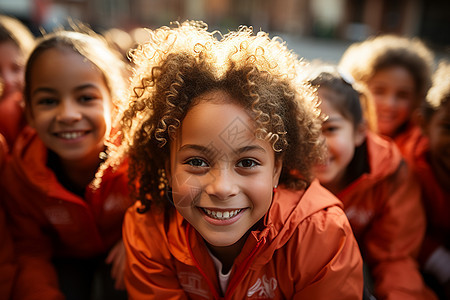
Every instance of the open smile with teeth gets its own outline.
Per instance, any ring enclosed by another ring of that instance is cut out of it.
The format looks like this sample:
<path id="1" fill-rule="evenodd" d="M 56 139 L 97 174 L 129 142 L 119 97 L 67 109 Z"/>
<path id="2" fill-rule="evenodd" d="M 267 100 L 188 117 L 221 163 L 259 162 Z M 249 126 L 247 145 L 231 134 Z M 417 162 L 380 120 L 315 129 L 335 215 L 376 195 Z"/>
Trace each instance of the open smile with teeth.
<path id="1" fill-rule="evenodd" d="M 243 209 L 239 209 L 227 211 L 215 211 L 204 208 L 201 209 L 210 217 L 214 219 L 221 220 L 226 220 L 231 218 L 235 216 L 240 213 Z"/>
<path id="2" fill-rule="evenodd" d="M 74 132 L 64 132 L 56 133 L 55 135 L 61 138 L 69 140 L 71 139 L 75 139 L 80 137 L 86 134 L 86 132 L 84 131 L 78 131 Z"/>

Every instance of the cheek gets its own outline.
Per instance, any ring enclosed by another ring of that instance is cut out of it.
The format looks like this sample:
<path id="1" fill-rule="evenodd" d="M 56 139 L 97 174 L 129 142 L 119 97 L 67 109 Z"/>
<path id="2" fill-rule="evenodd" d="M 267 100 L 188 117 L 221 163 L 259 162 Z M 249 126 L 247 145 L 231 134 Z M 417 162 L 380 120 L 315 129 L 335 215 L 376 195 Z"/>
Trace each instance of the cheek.
<path id="1" fill-rule="evenodd" d="M 329 150 L 332 154 L 336 156 L 337 159 L 346 164 L 350 161 L 354 153 L 354 147 L 352 138 L 350 136 L 346 137 L 341 137 L 333 139 L 332 141 L 329 145 Z"/>
<path id="2" fill-rule="evenodd" d="M 30 119 L 30 123 L 35 129 L 39 131 L 48 126 L 51 121 L 51 116 L 50 116 L 46 113 L 38 112 L 40 113 L 34 113 Z"/>
<path id="3" fill-rule="evenodd" d="M 174 203 L 174 205 L 178 208 L 190 207 L 197 201 L 201 194 L 202 190 L 202 185 L 200 181 L 197 177 L 190 174 L 186 174 L 182 172 L 177 172 L 179 173 L 174 174 L 171 180 L 172 188 L 172 196 Z"/>
<path id="4" fill-rule="evenodd" d="M 95 123 L 100 133 L 100 135 L 107 135 L 110 133 L 111 125 L 111 115 L 109 111 L 102 109 L 104 108 L 101 108 L 97 109 L 95 114 L 91 114 L 91 118 L 93 123 Z"/>
<path id="5" fill-rule="evenodd" d="M 345 139 L 339 136 L 334 136 L 330 137 L 327 137 L 326 140 L 327 149 L 330 154 L 334 154 L 336 155 L 342 152 L 342 148 L 345 148 Z"/>
<path id="6" fill-rule="evenodd" d="M 245 193 L 249 195 L 253 202 L 264 203 L 269 207 L 273 192 L 273 171 L 269 167 L 264 174 L 264 175 L 251 178 L 243 178 L 240 185 L 245 192 Z"/>
<path id="7" fill-rule="evenodd" d="M 402 100 L 398 102 L 398 110 L 400 114 L 405 115 L 410 115 L 410 114 L 412 110 L 412 100 Z"/>

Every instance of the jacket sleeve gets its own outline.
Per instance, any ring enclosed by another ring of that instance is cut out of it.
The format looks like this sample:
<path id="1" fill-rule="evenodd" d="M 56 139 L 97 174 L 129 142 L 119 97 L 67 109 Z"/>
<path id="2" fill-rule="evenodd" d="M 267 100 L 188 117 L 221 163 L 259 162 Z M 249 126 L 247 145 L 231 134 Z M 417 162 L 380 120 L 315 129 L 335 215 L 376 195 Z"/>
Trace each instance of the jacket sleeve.
<path id="1" fill-rule="evenodd" d="M 151 217 L 141 214 L 136 211 L 136 206 L 132 206 L 127 212 L 125 216 L 123 228 L 123 238 L 126 249 L 127 259 L 125 271 L 125 281 L 129 299 L 133 300 L 148 299 L 189 299 L 181 287 L 172 262 L 170 253 L 167 246 L 165 237 L 161 235 Z"/>
<path id="2" fill-rule="evenodd" d="M 0 206 L 0 277 L 0 299 L 10 299 L 11 291 L 14 280 L 17 267 L 15 259 L 14 251 L 9 229 L 7 227 L 3 205 L 4 205 L 2 196 Z M 4 174 L 2 174 L 3 170 L 4 162 L 6 158 L 8 150 L 6 144 L 6 142 L 2 134 L 0 132 L 0 178 L 3 178 Z M 0 186 L 1 192 L 3 190 Z"/>
<path id="3" fill-rule="evenodd" d="M 31 216 L 25 215 L 17 206 L 14 199 L 7 196 L 6 199 L 8 215 L 10 216 L 11 224 L 12 234 L 17 255 L 17 260 L 19 269 L 13 289 L 13 299 L 28 300 L 41 299 L 56 300 L 65 299 L 59 289 L 57 275 L 55 270 L 51 261 L 52 253 L 51 242 L 49 238 Z"/>
<path id="4" fill-rule="evenodd" d="M 380 187 L 381 197 L 387 197 L 381 212 L 372 224 L 364 239 L 363 250 L 375 282 L 375 293 L 379 299 L 435 299 L 433 293 L 426 288 L 418 268 L 417 257 L 425 232 L 425 215 L 420 196 L 420 186 L 410 171 L 406 163 L 402 163 L 397 171 L 386 182 L 386 186 Z"/>
<path id="5" fill-rule="evenodd" d="M 299 279 L 295 284 L 295 294 L 293 299 L 327 299 L 358 300 L 362 299 L 363 289 L 363 270 L 361 254 L 345 213 L 338 207 L 329 207 L 328 209 L 320 211 L 309 218 L 307 222 L 303 222 L 300 227 L 299 238 L 296 242 L 298 250 L 296 250 L 298 257 L 294 257 L 294 261 L 297 262 L 296 268 L 300 273 L 296 275 Z"/>
<path id="6" fill-rule="evenodd" d="M 0 299 L 10 299 L 11 292 L 17 268 L 15 259 L 13 246 L 9 231 L 6 225 L 5 215 L 3 210 L 1 207 L 0 212 L 0 241 L 1 245 L 0 250 Z"/>

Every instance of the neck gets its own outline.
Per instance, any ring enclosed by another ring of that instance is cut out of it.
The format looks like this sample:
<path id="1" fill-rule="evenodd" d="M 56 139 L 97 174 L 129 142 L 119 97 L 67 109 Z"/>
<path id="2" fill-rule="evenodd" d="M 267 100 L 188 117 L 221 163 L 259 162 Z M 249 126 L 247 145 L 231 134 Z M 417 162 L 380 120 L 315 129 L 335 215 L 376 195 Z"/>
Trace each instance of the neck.
<path id="1" fill-rule="evenodd" d="M 229 246 L 214 246 L 206 242 L 208 248 L 212 253 L 222 264 L 222 273 L 227 274 L 232 267 L 235 259 L 240 254 L 250 232 L 250 231 L 234 244 Z"/>
<path id="2" fill-rule="evenodd" d="M 61 160 L 62 171 L 66 174 L 68 180 L 72 183 L 78 188 L 84 189 L 93 179 L 101 161 L 99 157 L 95 157 L 88 161 L 84 160 L 82 164 L 78 161 L 73 161 Z"/>
<path id="3" fill-rule="evenodd" d="M 325 188 L 335 195 L 337 195 L 342 189 L 343 191 L 344 186 L 339 183 L 329 182 L 331 183 L 326 184 L 322 184 Z"/>

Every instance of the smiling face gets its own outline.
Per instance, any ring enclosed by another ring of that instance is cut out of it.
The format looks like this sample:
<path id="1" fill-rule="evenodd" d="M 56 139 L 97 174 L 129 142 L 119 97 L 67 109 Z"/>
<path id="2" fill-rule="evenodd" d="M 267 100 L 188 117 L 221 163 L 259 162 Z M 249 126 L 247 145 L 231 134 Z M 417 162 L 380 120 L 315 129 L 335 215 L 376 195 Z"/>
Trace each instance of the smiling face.
<path id="1" fill-rule="evenodd" d="M 321 96 L 321 92 L 325 92 L 322 87 L 319 91 L 319 96 L 322 101 L 320 107 L 321 111 L 329 117 L 322 125 L 322 131 L 325 138 L 328 151 L 328 155 L 324 163 L 314 167 L 314 173 L 322 185 L 331 191 L 336 194 L 345 187 L 345 177 L 347 168 L 354 156 L 356 147 L 362 144 L 365 138 L 364 128 L 355 129 L 353 123 L 342 115 L 338 110 L 334 108 L 332 104 Z"/>
<path id="2" fill-rule="evenodd" d="M 0 83 L 1 87 L 0 92 L 0 100 L 10 96 L 15 93 L 21 93 L 23 85 L 24 79 L 24 67 L 25 59 L 19 47 L 11 41 L 6 41 L 4 42 L 0 42 Z"/>
<path id="3" fill-rule="evenodd" d="M 273 187 L 277 185 L 282 163 L 275 159 L 275 154 L 269 142 L 255 138 L 253 120 L 241 106 L 234 104 L 230 96 L 220 91 L 212 91 L 199 97 L 198 102 L 188 112 L 170 145 L 170 167 L 169 178 L 172 188 L 174 205 L 179 212 L 203 237 L 210 246 L 216 247 L 231 246 L 240 240 L 254 224 L 258 222 L 267 212 L 272 202 Z"/>
<path id="4" fill-rule="evenodd" d="M 30 80 L 30 102 L 27 112 L 30 125 L 34 127 L 44 144 L 58 155 L 62 161 L 83 163 L 98 162 L 98 154 L 104 150 L 105 137 L 109 134 L 111 123 L 111 112 L 110 95 L 101 72 L 90 62 L 85 59 L 79 54 L 67 48 L 52 48 L 46 50 L 37 57 L 32 66 Z"/>
<path id="5" fill-rule="evenodd" d="M 410 72 L 401 66 L 393 66 L 376 71 L 375 75 L 368 81 L 368 87 L 375 101 L 378 124 L 378 129 L 381 134 L 392 137 L 396 136 L 399 127 L 406 123 L 411 116 L 417 95 L 414 79 Z"/>

